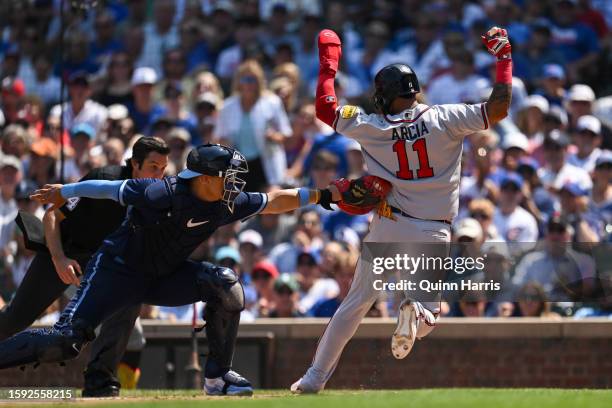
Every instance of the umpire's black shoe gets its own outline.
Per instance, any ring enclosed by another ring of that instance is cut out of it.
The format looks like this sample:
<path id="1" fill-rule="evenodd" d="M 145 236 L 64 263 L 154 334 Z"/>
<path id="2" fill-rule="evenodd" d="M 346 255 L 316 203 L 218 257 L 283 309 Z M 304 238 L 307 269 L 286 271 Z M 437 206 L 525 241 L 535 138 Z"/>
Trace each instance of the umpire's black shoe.
<path id="1" fill-rule="evenodd" d="M 119 396 L 121 385 L 120 383 L 114 374 L 104 369 L 88 367 L 84 374 L 84 388 L 82 392 L 82 397 L 87 398 L 94 398 L 115 397 Z"/>
<path id="2" fill-rule="evenodd" d="M 82 394 L 82 398 L 101 398 L 118 397 L 120 393 L 120 386 L 113 384 L 109 384 L 99 388 L 87 388 L 83 389 Z"/>
<path id="3" fill-rule="evenodd" d="M 228 395 L 231 396 L 251 396 L 253 393 L 253 388 L 249 381 L 234 371 L 230 370 L 221 377 L 213 378 L 205 378 L 204 390 L 207 395 L 216 396 Z"/>

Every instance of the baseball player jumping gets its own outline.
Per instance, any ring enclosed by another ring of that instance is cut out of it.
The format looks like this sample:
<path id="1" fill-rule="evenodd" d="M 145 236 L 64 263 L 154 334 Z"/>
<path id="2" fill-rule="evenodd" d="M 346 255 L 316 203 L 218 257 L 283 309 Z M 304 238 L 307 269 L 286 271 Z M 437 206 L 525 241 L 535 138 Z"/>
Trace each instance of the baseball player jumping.
<path id="1" fill-rule="evenodd" d="M 452 104 L 428 106 L 417 102 L 415 95 L 421 91 L 416 74 L 407 64 L 393 64 L 385 67 L 378 72 L 375 78 L 374 104 L 378 112 L 374 114 L 366 114 L 359 107 L 347 105 L 338 107 L 334 89 L 334 81 L 341 55 L 341 40 L 332 30 L 323 30 L 318 37 L 320 67 L 316 95 L 316 113 L 318 118 L 347 136 L 359 141 L 370 174 L 388 180 L 392 188 L 380 217 L 374 217 L 364 242 L 409 243 L 440 243 L 445 245 L 429 245 L 447 251 L 451 236 L 451 223 L 458 211 L 460 168 L 463 138 L 471 133 L 489 128 L 507 116 L 511 98 L 512 63 L 511 49 L 506 30 L 494 26 L 482 38 L 489 52 L 497 57 L 496 83 L 487 102 L 480 104 Z M 323 389 L 335 369 L 343 349 L 376 299 L 377 294 L 373 284 L 375 277 L 360 257 L 349 293 L 331 320 L 320 341 L 312 364 L 304 376 L 290 386 L 294 393 L 315 393 Z M 433 330 L 439 314 L 439 302 L 418 302 L 407 298 L 400 307 L 397 326 L 391 341 L 392 354 L 398 359 L 405 358 L 411 350 L 416 338 L 423 338 Z"/>

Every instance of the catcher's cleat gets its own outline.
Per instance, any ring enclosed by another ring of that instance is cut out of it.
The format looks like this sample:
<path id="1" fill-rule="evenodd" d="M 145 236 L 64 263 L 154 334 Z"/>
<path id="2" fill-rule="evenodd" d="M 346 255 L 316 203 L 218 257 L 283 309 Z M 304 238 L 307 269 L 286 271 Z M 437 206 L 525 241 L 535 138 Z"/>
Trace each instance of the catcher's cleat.
<path id="1" fill-rule="evenodd" d="M 249 381 L 234 371 L 230 370 L 221 377 L 213 378 L 205 378 L 204 390 L 207 395 L 214 396 L 221 396 L 225 395 L 232 396 L 251 396 L 253 393 L 253 388 Z"/>
<path id="2" fill-rule="evenodd" d="M 291 385 L 290 390 L 294 394 L 316 394 L 322 389 L 311 384 L 305 380 L 305 377 L 303 377 Z"/>
<path id="3" fill-rule="evenodd" d="M 418 325 L 418 314 L 417 305 L 410 301 L 405 301 L 400 307 L 397 326 L 391 341 L 391 348 L 393 356 L 397 359 L 403 359 L 409 354 L 415 342 Z"/>

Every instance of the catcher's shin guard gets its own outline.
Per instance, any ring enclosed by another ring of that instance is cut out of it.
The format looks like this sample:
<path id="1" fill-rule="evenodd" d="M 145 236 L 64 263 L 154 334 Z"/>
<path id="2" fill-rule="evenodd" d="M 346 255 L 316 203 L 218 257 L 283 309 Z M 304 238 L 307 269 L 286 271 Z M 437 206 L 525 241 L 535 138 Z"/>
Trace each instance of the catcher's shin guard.
<path id="1" fill-rule="evenodd" d="M 202 298 L 202 300 L 210 304 L 217 306 L 228 312 L 240 312 L 245 308 L 244 291 L 238 277 L 231 269 L 208 264 L 203 264 L 203 268 L 197 273 L 197 280 Z"/>
<path id="2" fill-rule="evenodd" d="M 94 330 L 76 321 L 71 328 L 59 330 L 54 328 L 48 329 L 30 329 L 15 335 L 0 344 L 0 369 L 15 367 L 31 364 L 54 362 L 61 362 L 76 358 L 85 344 L 95 337 Z"/>

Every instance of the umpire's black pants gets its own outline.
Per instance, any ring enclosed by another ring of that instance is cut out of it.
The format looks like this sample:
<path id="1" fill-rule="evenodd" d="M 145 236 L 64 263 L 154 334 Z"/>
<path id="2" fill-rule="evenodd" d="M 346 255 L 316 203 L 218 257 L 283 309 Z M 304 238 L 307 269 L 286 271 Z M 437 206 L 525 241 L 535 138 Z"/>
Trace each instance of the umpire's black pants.
<path id="1" fill-rule="evenodd" d="M 62 282 L 57 274 L 50 255 L 45 253 L 38 253 L 34 258 L 22 282 L 13 298 L 0 312 L 0 341 L 12 336 L 30 326 L 55 300 L 61 296 L 68 286 Z M 102 387 L 109 382 L 118 383 L 116 379 L 116 368 L 122 357 L 129 339 L 132 329 L 140 311 L 140 304 L 128 306 L 118 311 L 102 324 L 100 334 L 91 346 L 91 355 L 86 372 L 85 387 L 90 388 Z M 89 260 L 89 256 L 75 257 L 84 272 Z"/>

